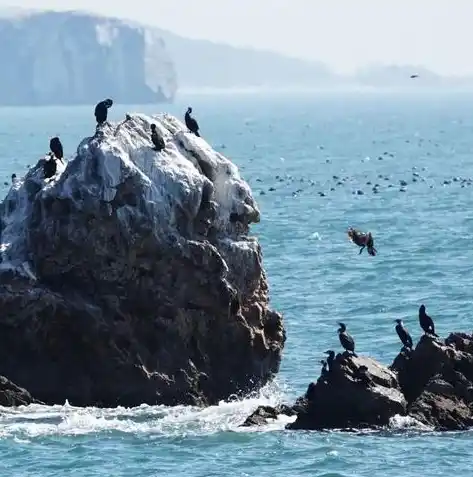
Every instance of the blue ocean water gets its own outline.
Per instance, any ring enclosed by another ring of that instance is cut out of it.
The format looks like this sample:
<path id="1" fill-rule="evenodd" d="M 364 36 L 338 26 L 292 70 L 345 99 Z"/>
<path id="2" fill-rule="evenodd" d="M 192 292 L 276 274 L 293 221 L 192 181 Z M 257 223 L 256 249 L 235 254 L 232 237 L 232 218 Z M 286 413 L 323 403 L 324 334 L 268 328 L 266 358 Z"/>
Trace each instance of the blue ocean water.
<path id="1" fill-rule="evenodd" d="M 326 477 L 450 475 L 453 470 L 461 475 L 470 476 L 471 433 L 435 434 L 408 427 L 401 418 L 385 431 L 355 434 L 283 431 L 284 420 L 258 430 L 237 427 L 257 404 L 289 401 L 304 392 L 309 382 L 318 376 L 324 350 L 338 347 L 337 322 L 343 320 L 357 341 L 357 351 L 389 364 L 401 347 L 392 325 L 395 318 L 403 318 L 412 335 L 418 338 L 417 308 L 423 302 L 442 336 L 453 330 L 471 331 L 472 245 L 473 220 L 471 210 L 473 167 L 473 96 L 457 94 L 334 94 L 318 95 L 216 95 L 183 97 L 165 110 L 180 117 L 188 104 L 192 104 L 203 135 L 212 145 L 234 161 L 252 187 L 262 212 L 262 222 L 252 228 L 263 245 L 264 262 L 270 281 L 272 306 L 284 313 L 288 336 L 280 376 L 260 394 L 242 401 L 226 403 L 205 409 L 142 406 L 135 409 L 80 409 L 67 406 L 0 409 L 0 475 L 16 477 L 75 476 L 79 477 L 184 475 L 188 477 L 220 476 L 322 476 Z M 5 108 L 0 111 L 0 184 L 14 172 L 21 174 L 47 150 L 50 135 L 60 135 L 68 155 L 72 154 L 80 139 L 94 131 L 92 108 Z M 358 249 L 347 240 L 346 229 L 351 225 L 373 233 L 379 256 L 358 255 Z M 157 107 L 112 107 L 109 119 L 122 120 L 126 111 L 158 112 Z M 400 192 L 400 180 L 408 182 Z M 377 182 L 379 193 L 371 192 Z"/>

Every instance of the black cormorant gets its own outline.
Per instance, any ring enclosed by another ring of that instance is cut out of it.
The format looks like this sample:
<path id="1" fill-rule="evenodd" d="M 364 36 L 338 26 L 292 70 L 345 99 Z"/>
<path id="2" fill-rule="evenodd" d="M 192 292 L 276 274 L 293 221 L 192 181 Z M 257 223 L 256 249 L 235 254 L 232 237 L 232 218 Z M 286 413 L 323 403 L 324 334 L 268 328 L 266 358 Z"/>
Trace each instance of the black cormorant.
<path id="1" fill-rule="evenodd" d="M 363 252 L 363 251 L 366 246 L 369 255 L 374 256 L 378 253 L 374 246 L 374 240 L 372 236 L 371 232 L 365 233 L 351 227 L 350 227 L 347 232 L 350 241 L 351 241 L 360 247 L 359 255 Z"/>
<path id="2" fill-rule="evenodd" d="M 197 136 L 200 137 L 199 130 L 199 126 L 196 120 L 192 117 L 191 118 L 192 108 L 190 107 L 189 106 L 185 114 L 185 123 L 188 129 Z"/>
<path id="3" fill-rule="evenodd" d="M 162 137 L 157 133 L 155 124 L 151 124 L 151 140 L 153 144 L 156 151 L 161 151 L 166 148 L 165 147 L 165 143 Z"/>
<path id="4" fill-rule="evenodd" d="M 52 152 L 48 154 L 48 157 L 44 158 L 43 169 L 44 179 L 47 179 L 54 176 L 56 173 L 57 167 L 55 155 Z"/>
<path id="5" fill-rule="evenodd" d="M 404 327 L 402 319 L 396 319 L 395 321 L 397 324 L 395 328 L 396 331 L 399 337 L 405 348 L 410 349 L 412 350 L 413 346 L 413 342 L 411 337 L 409 333 L 405 327 Z"/>
<path id="6" fill-rule="evenodd" d="M 330 371 L 332 370 L 332 366 L 335 359 L 335 352 L 332 350 L 328 350 L 324 353 L 328 355 L 327 359 L 328 371 Z"/>
<path id="7" fill-rule="evenodd" d="M 328 365 L 327 361 L 323 360 L 319 361 L 322 365 L 321 373 L 319 378 L 318 381 L 324 381 L 328 376 L 329 370 L 328 372 L 327 365 Z"/>
<path id="8" fill-rule="evenodd" d="M 63 147 L 61 142 L 59 138 L 57 137 L 53 137 L 50 141 L 50 149 L 52 153 L 53 153 L 55 157 L 61 160 L 63 159 Z"/>
<path id="9" fill-rule="evenodd" d="M 355 351 L 355 344 L 354 340 L 351 335 L 346 332 L 346 325 L 343 323 L 339 323 L 340 328 L 338 330 L 340 342 L 342 346 L 345 350 L 350 352 L 355 356 L 356 356 Z"/>
<path id="10" fill-rule="evenodd" d="M 95 113 L 94 113 L 97 121 L 97 125 L 101 125 L 102 124 L 107 120 L 108 110 L 113 104 L 113 100 L 111 99 L 105 99 L 97 104 L 95 108 Z"/>
<path id="11" fill-rule="evenodd" d="M 429 315 L 427 315 L 425 310 L 425 306 L 422 304 L 419 309 L 419 323 L 425 334 L 430 334 L 437 337 L 439 336 L 435 333 L 435 328 L 434 323 L 432 319 Z"/>

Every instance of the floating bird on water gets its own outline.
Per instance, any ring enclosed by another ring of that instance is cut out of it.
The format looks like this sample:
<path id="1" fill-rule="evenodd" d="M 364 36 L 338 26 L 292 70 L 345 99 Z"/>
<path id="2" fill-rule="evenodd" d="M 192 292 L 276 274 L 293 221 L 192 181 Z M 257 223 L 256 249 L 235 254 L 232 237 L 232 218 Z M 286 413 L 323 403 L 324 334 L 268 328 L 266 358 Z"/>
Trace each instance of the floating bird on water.
<path id="1" fill-rule="evenodd" d="M 342 346 L 345 350 L 351 352 L 356 358 L 355 349 L 355 344 L 354 340 L 351 335 L 346 332 L 346 326 L 345 324 L 340 322 L 339 324 L 340 328 L 338 330 L 340 342 Z"/>
<path id="2" fill-rule="evenodd" d="M 200 137 L 199 130 L 199 126 L 196 120 L 191 116 L 192 110 L 193 109 L 189 106 L 185 114 L 185 123 L 188 129 L 197 136 Z"/>
<path id="3" fill-rule="evenodd" d="M 411 337 L 409 333 L 405 327 L 404 326 L 402 319 L 396 319 L 395 321 L 397 324 L 395 328 L 396 331 L 401 341 L 406 349 L 408 349 L 412 350 L 413 346 L 413 342 Z"/>
<path id="4" fill-rule="evenodd" d="M 439 336 L 435 333 L 435 327 L 434 323 L 432 319 L 429 315 L 426 314 L 426 310 L 424 305 L 422 304 L 419 309 L 419 323 L 425 334 L 430 334 L 437 337 Z"/>
<path id="5" fill-rule="evenodd" d="M 409 77 L 412 79 L 418 78 L 420 76 L 417 74 L 413 74 Z"/>
<path id="6" fill-rule="evenodd" d="M 359 253 L 360 255 L 366 246 L 369 255 L 374 256 L 377 254 L 377 250 L 374 247 L 374 241 L 371 232 L 369 232 L 366 234 L 351 227 L 350 227 L 347 232 L 350 241 L 351 241 L 361 248 Z"/>

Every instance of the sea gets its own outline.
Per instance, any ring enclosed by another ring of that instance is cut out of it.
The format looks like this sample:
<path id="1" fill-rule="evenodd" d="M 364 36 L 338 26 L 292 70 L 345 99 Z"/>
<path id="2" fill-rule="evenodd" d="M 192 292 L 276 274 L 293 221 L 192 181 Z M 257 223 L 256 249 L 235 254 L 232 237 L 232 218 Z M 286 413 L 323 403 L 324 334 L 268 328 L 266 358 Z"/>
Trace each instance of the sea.
<path id="1" fill-rule="evenodd" d="M 305 392 L 309 383 L 317 378 L 326 349 L 340 350 L 336 323 L 343 321 L 355 339 L 357 352 L 389 365 L 401 348 L 392 321 L 401 317 L 415 340 L 421 336 L 417 315 L 420 303 L 435 320 L 437 332 L 444 337 L 453 331 L 472 332 L 473 245 L 473 93 L 419 92 L 340 92 L 196 94 L 181 95 L 173 105 L 113 106 L 109 113 L 110 120 L 120 121 L 127 112 L 167 112 L 181 117 L 190 104 L 206 141 L 236 164 L 251 187 L 261 210 L 261 222 L 252 227 L 252 234 L 259 238 L 270 285 L 271 306 L 284 315 L 287 337 L 280 372 L 274 382 L 245 399 L 223 402 L 208 408 L 149 406 L 109 409 L 77 408 L 66 402 L 61 406 L 33 406 L 0 410 L 0 475 L 12 477 L 153 477 L 157 476 L 216 477 L 362 477 L 386 477 L 472 475 L 472 432 L 437 433 L 421 428 L 407 418 L 395 418 L 386 429 L 353 433 L 284 431 L 289 418 L 282 418 L 262 428 L 238 427 L 258 405 L 290 402 Z M 50 137 L 60 135 L 67 157 L 72 157 L 80 140 L 94 132 L 93 104 L 88 107 L 0 108 L 0 194 L 6 194 L 12 172 L 21 175 L 48 151 Z M 348 226 L 372 232 L 378 253 L 374 258 L 347 240 Z"/>

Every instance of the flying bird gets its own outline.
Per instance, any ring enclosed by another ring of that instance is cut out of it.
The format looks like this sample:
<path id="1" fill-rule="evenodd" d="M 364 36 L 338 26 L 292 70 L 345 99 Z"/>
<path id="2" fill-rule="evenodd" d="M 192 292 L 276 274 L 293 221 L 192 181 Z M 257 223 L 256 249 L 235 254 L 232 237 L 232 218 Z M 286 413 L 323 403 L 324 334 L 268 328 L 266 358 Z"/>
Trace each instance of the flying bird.
<path id="1" fill-rule="evenodd" d="M 365 233 L 351 227 L 350 227 L 347 232 L 350 241 L 351 241 L 361 248 L 359 253 L 360 255 L 366 246 L 369 255 L 374 256 L 377 254 L 377 250 L 374 247 L 374 240 L 372 236 L 371 232 Z"/>

